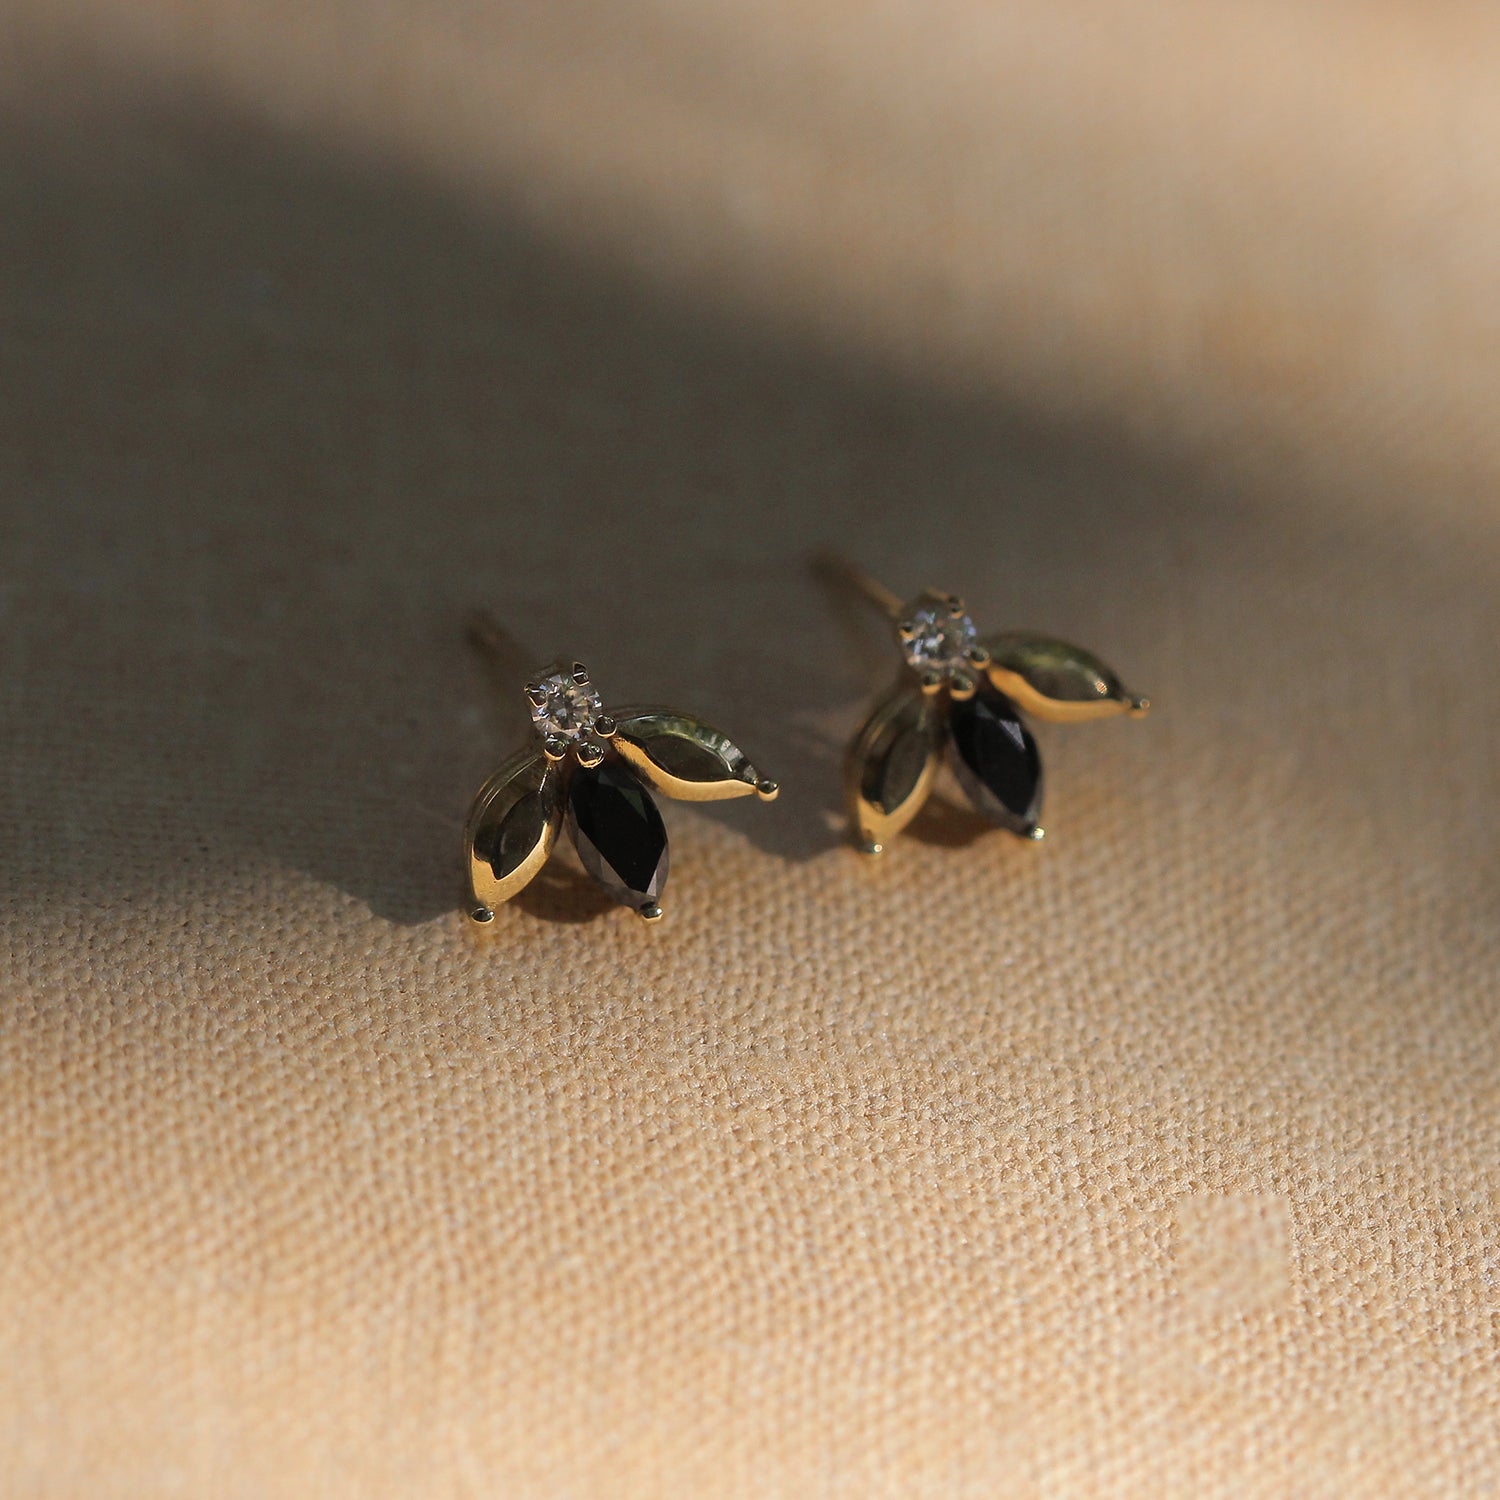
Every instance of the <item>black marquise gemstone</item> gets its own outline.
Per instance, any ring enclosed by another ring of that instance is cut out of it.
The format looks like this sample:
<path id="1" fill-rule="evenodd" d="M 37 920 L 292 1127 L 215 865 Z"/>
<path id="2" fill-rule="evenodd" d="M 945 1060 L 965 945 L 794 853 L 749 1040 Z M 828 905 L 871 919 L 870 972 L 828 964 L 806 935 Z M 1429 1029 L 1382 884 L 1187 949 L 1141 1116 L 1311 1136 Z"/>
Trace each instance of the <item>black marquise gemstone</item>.
<path id="1" fill-rule="evenodd" d="M 572 778 L 569 802 L 569 827 L 581 860 L 588 872 L 618 901 L 638 911 L 656 905 L 666 884 L 669 860 L 667 834 L 655 800 L 628 767 L 614 760 L 607 760 L 595 768 L 575 767 Z"/>
<path id="2" fill-rule="evenodd" d="M 951 705 L 950 730 L 954 750 L 953 763 L 957 776 L 976 808 L 992 821 L 1020 835 L 1029 836 L 1037 826 L 1042 802 L 1042 768 L 1038 747 L 1011 698 L 986 684 L 971 699 Z"/>

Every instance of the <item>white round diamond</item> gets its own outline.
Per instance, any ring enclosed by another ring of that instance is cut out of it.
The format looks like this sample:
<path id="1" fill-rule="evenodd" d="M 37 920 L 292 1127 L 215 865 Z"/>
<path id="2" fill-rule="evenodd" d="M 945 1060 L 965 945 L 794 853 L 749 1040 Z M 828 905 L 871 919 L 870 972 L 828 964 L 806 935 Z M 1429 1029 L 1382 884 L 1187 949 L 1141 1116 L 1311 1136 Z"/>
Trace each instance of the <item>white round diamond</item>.
<path id="1" fill-rule="evenodd" d="M 909 664 L 919 672 L 950 675 L 966 666 L 966 653 L 977 643 L 977 631 L 970 616 L 960 607 L 939 599 L 925 597 L 906 606 L 901 612 L 901 646 Z"/>
<path id="2" fill-rule="evenodd" d="M 589 681 L 578 681 L 572 668 L 559 666 L 538 676 L 528 692 L 533 722 L 542 735 L 577 741 L 590 735 L 596 719 L 603 714 L 602 699 Z"/>

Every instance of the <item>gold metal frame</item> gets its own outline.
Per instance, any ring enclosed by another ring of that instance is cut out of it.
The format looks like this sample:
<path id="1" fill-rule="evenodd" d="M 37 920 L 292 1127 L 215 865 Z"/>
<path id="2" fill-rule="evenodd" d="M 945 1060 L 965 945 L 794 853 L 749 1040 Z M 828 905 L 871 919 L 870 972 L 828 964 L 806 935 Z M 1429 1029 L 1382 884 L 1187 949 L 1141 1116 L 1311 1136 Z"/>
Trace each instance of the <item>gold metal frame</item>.
<path id="1" fill-rule="evenodd" d="M 845 798 L 858 848 L 872 856 L 882 853 L 888 841 L 917 815 L 930 793 L 947 743 L 946 727 L 950 705 L 975 697 L 981 678 L 1027 713 L 1051 722 L 1074 723 L 1124 714 L 1139 718 L 1148 712 L 1151 700 L 1128 691 L 1115 673 L 1092 652 L 1052 638 L 1023 632 L 1008 632 L 979 639 L 944 671 L 919 672 L 904 660 L 896 684 L 879 698 L 854 735 L 845 767 Z M 947 612 L 955 622 L 968 615 L 961 597 L 931 588 L 909 603 L 849 560 L 825 552 L 814 560 L 818 570 L 857 591 L 891 621 L 898 645 L 905 649 L 918 634 L 912 611 Z M 1028 836 L 1039 841 L 1045 832 L 1037 825 Z"/>
<path id="2" fill-rule="evenodd" d="M 649 790 L 682 800 L 706 801 L 753 795 L 768 803 L 778 795 L 778 784 L 757 771 L 743 751 L 719 730 L 692 715 L 671 708 L 644 707 L 597 714 L 586 728 L 571 736 L 533 732 L 533 743 L 515 753 L 483 784 L 473 802 L 464 830 L 464 858 L 471 925 L 488 929 L 499 906 L 519 893 L 546 863 L 565 819 L 574 767 L 594 769 L 613 757 Z M 469 639 L 496 660 L 514 654 L 514 644 L 493 618 L 479 613 L 469 619 Z M 581 692 L 594 691 L 587 669 L 580 661 L 553 674 L 544 668 L 525 683 L 524 692 L 533 709 L 546 707 L 545 677 L 567 675 Z M 638 910 L 648 923 L 661 919 L 661 906 L 653 901 Z"/>

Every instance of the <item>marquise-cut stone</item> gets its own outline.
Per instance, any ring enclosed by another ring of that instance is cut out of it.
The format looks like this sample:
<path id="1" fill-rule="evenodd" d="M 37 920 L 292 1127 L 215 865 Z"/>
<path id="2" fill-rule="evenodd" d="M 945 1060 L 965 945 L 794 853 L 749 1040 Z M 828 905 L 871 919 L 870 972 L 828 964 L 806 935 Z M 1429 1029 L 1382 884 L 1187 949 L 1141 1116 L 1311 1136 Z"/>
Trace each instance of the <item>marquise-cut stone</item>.
<path id="1" fill-rule="evenodd" d="M 529 859 L 545 837 L 549 819 L 548 799 L 544 795 L 545 762 L 525 784 L 507 796 L 498 796 L 481 817 L 473 833 L 473 856 L 486 867 L 497 881 L 507 879 Z"/>
<path id="2" fill-rule="evenodd" d="M 1027 837 L 1037 826 L 1042 801 L 1043 779 L 1038 746 L 1013 702 L 997 689 L 985 685 L 969 700 L 952 703 L 950 718 L 954 771 L 976 808 L 991 821 Z"/>
<path id="3" fill-rule="evenodd" d="M 512 897 L 532 879 L 548 857 L 564 816 L 564 776 L 539 749 L 531 745 L 505 762 L 482 787 L 475 800 L 466 825 L 467 862 L 473 905 L 470 910 L 490 909 Z"/>
<path id="4" fill-rule="evenodd" d="M 569 827 L 583 865 L 615 900 L 638 911 L 658 903 L 666 882 L 669 860 L 667 836 L 661 815 L 651 795 L 630 770 L 616 760 L 608 760 L 596 768 L 578 767 L 573 772 L 569 805 Z"/>

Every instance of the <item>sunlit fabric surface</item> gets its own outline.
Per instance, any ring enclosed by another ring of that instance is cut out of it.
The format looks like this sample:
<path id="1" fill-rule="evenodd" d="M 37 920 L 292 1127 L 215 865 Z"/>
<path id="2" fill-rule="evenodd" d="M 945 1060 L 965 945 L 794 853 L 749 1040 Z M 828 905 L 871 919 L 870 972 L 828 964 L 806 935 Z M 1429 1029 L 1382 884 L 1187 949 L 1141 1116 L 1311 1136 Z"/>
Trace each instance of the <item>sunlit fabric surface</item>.
<path id="1" fill-rule="evenodd" d="M 1500 300 L 1500 24 L 1480 5 L 837 3 L 479 5 L 17 0 L 5 18 L 0 253 L 0 1490 L 8 1497 L 1219 1497 L 1482 1496 L 1500 1486 L 1500 677 Z M 831 542 L 902 590 L 961 588 L 984 628 L 1033 627 L 1093 646 L 1157 704 L 1148 720 L 1043 729 L 1049 838 L 1033 848 L 937 806 L 875 866 L 844 846 L 837 818 L 841 746 L 894 659 L 880 623 L 820 591 L 805 559 Z M 458 836 L 472 791 L 527 730 L 521 675 L 558 651 L 583 657 L 607 699 L 681 703 L 726 728 L 785 789 L 775 805 L 668 806 L 673 872 L 655 930 L 603 902 L 562 859 L 476 943 L 459 917 Z M 509 681 L 465 653 L 461 620 L 480 604 L 528 644 Z"/>

